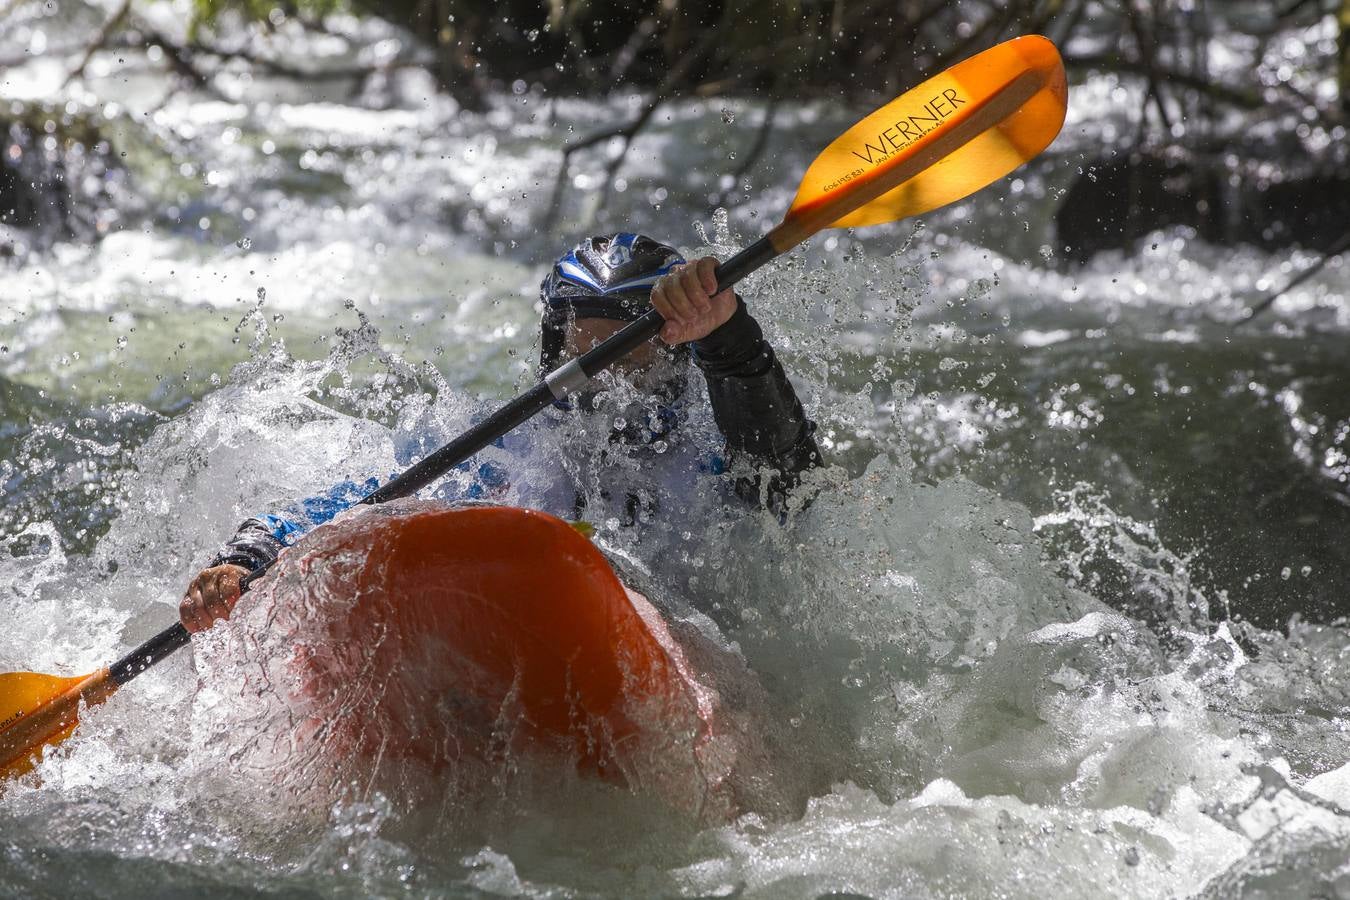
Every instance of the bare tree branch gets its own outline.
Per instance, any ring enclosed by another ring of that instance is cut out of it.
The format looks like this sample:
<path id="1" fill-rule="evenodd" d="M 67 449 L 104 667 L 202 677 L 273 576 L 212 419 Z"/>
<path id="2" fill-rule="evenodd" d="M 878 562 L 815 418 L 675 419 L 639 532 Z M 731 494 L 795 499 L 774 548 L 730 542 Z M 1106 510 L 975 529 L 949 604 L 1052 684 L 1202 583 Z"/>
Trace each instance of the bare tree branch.
<path id="1" fill-rule="evenodd" d="M 571 156 L 579 151 L 616 137 L 624 139 L 621 150 L 606 168 L 606 175 L 601 201 L 607 196 L 610 183 L 621 166 L 634 139 L 650 119 L 658 107 L 677 93 L 689 70 L 702 61 L 714 45 L 718 35 L 714 29 L 707 29 L 697 43 L 682 56 L 681 60 L 667 75 L 662 84 L 644 104 L 638 115 L 628 123 L 596 132 L 564 147 L 555 185 L 543 223 L 544 228 L 551 228 L 559 215 L 570 169 Z"/>
<path id="2" fill-rule="evenodd" d="M 1266 105 L 1258 90 L 1246 91 L 1217 83 L 1207 78 L 1163 66 L 1155 66 L 1152 70 L 1156 77 L 1164 78 L 1171 83 L 1206 93 L 1233 105 L 1248 109 L 1256 109 Z M 1079 70 L 1092 69 L 1114 71 L 1143 76 L 1148 76 L 1149 69 L 1140 62 L 1123 58 L 1117 54 L 1070 54 L 1063 57 L 1066 68 Z"/>
<path id="3" fill-rule="evenodd" d="M 712 205 L 713 209 L 723 206 L 730 195 L 757 163 L 767 146 L 772 131 L 777 110 L 778 100 L 771 100 L 765 108 L 760 126 L 756 134 L 754 141 L 732 177 L 732 184 L 721 191 Z"/>
<path id="4" fill-rule="evenodd" d="M 1080 23 L 1088 8 L 1088 0 L 1079 0 L 1069 10 L 1066 14 L 1061 12 L 1052 22 L 1058 24 L 1053 34 L 1048 35 L 1058 44 L 1062 44 L 1067 41 L 1068 37 L 1078 30 Z M 1047 32 L 1051 30 L 1047 27 Z"/>
<path id="5" fill-rule="evenodd" d="M 654 36 L 660 21 L 655 13 L 644 18 L 615 55 L 610 67 L 609 77 L 612 82 L 618 82 L 624 78 L 640 53 L 643 47 Z"/>
<path id="6" fill-rule="evenodd" d="M 397 59 L 370 65 L 346 66 L 310 69 L 293 66 L 270 57 L 257 54 L 242 48 L 223 48 L 197 41 L 193 47 L 194 52 L 214 57 L 223 61 L 239 60 L 258 67 L 271 74 L 297 80 L 315 80 L 324 81 L 367 78 L 372 75 L 407 68 L 424 68 L 430 65 L 430 61 L 409 59 Z"/>
<path id="7" fill-rule="evenodd" d="M 1244 318 L 1236 322 L 1234 328 L 1251 321 L 1266 311 L 1281 297 L 1319 272 L 1333 259 L 1350 249 L 1350 231 L 1348 231 L 1312 265 L 1294 277 L 1280 289 L 1268 295 L 1248 309 Z"/>
<path id="8" fill-rule="evenodd" d="M 82 76 L 95 53 L 104 48 L 109 38 L 113 32 L 127 16 L 130 10 L 131 0 L 123 0 L 120 6 L 104 23 L 88 44 L 80 61 L 68 74 L 61 86 L 61 91 L 69 86 L 73 81 Z"/>
<path id="9" fill-rule="evenodd" d="M 663 102 L 668 99 L 668 95 L 654 95 L 645 103 L 637 116 L 629 122 L 593 133 L 563 148 L 563 157 L 548 208 L 543 221 L 544 228 L 552 228 L 559 214 L 570 170 L 570 160 L 574 153 L 617 137 L 623 138 L 623 148 L 606 167 L 606 186 L 615 175 L 635 137 Z"/>
<path id="10" fill-rule="evenodd" d="M 1171 122 L 1164 103 L 1161 84 L 1157 70 L 1157 49 L 1152 34 L 1144 23 L 1134 0 L 1123 0 L 1122 4 L 1138 53 L 1138 60 L 1144 74 L 1146 86 L 1144 98 L 1140 111 L 1139 129 L 1136 135 L 1136 144 L 1142 144 L 1147 128 L 1147 108 L 1151 104 L 1156 108 L 1163 131 L 1170 134 Z"/>
<path id="11" fill-rule="evenodd" d="M 147 43 L 158 45 L 163 51 L 169 62 L 170 68 L 193 83 L 198 88 L 219 97 L 221 93 L 215 88 L 209 75 L 196 66 L 190 50 L 170 40 L 156 30 L 144 27 L 140 27 L 141 32 Z"/>

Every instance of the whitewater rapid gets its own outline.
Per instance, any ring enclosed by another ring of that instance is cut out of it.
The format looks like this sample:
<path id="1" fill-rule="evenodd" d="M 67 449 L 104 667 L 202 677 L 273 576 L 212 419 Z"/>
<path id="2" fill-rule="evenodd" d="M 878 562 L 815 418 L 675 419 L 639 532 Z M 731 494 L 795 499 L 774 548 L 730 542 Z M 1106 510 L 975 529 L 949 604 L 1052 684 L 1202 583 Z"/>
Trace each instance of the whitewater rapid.
<path id="1" fill-rule="evenodd" d="M 420 808 L 376 792 L 337 790 L 335 802 L 297 807 L 280 746 L 264 765 L 239 749 L 270 732 L 219 676 L 262 661 L 223 653 L 250 641 L 228 625 L 134 682 L 0 800 L 0 890 L 15 895 L 144 893 L 151 889 L 397 896 L 1101 896 L 1290 896 L 1350 890 L 1350 753 L 1346 735 L 1350 632 L 1334 619 L 1345 578 L 1347 272 L 1333 263 L 1250 326 L 1232 327 L 1249 297 L 1311 257 L 1209 247 L 1176 229 L 1076 270 L 1060 266 L 1049 221 L 1054 201 L 1114 121 L 1104 101 L 1120 86 L 1096 82 L 1074 89 L 1066 134 L 1039 165 L 927 222 L 823 236 L 744 285 L 744 294 L 794 376 L 829 459 L 812 506 L 785 525 L 754 511 L 673 527 L 659 554 L 603 527 L 596 538 L 643 575 L 654 602 L 742 658 L 766 696 L 790 803 L 708 825 L 610 787 L 527 772 L 450 789 Z M 171 622 L 182 587 L 241 519 L 363 473 L 396 471 L 408 441 L 447 439 L 534 377 L 537 284 L 550 258 L 587 230 L 629 226 L 723 256 L 757 236 L 785 209 L 803 163 L 854 114 L 807 103 L 781 111 L 772 154 L 738 183 L 728 181 L 763 109 L 742 99 L 674 103 L 635 144 L 604 209 L 591 209 L 600 159 L 575 161 L 558 228 L 541 228 L 564 140 L 627 114 L 634 98 L 587 101 L 503 93 L 485 114 L 466 114 L 411 79 L 387 110 L 305 85 L 239 83 L 236 103 L 181 94 L 140 122 L 154 78 L 135 69 L 72 95 L 124 141 L 147 214 L 101 240 L 0 262 L 1 587 L 0 667 L 72 674 L 98 668 Z M 42 61 L 0 77 L 5 99 L 47 97 L 54 80 Z M 708 199 L 731 187 L 725 215 L 712 215 Z"/>

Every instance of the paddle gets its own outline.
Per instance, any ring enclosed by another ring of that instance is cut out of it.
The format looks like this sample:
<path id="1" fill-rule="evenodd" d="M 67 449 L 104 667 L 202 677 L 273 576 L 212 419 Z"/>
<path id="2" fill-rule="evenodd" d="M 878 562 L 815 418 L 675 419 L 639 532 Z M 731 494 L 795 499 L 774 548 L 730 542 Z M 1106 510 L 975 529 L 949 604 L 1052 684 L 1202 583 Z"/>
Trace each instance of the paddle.
<path id="1" fill-rule="evenodd" d="M 727 260 L 718 268 L 718 291 L 728 288 L 821 229 L 875 225 L 929 212 L 964 197 L 1002 177 L 1043 151 L 1060 131 L 1066 111 L 1067 88 L 1061 60 L 1053 44 L 1041 36 L 1013 39 L 960 63 L 873 112 L 831 143 L 811 164 L 783 221 L 764 237 Z M 107 698 L 119 687 L 190 641 L 188 631 L 178 622 L 109 667 L 84 677 L 64 678 L 28 672 L 0 674 L 0 773 L 27 771 L 40 747 L 60 742 L 75 727 L 81 702 L 91 705 Z M 410 496 L 555 401 L 584 386 L 592 377 L 658 334 L 664 321 L 654 309 L 592 349 L 548 374 L 543 381 L 360 501 L 369 504 Z"/>

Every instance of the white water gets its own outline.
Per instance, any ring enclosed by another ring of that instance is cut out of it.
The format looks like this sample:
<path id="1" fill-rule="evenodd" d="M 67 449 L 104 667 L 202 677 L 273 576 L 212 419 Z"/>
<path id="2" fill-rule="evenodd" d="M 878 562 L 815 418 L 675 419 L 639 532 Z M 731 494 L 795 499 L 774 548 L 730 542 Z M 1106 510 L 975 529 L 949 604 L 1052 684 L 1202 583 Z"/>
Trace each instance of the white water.
<path id="1" fill-rule="evenodd" d="M 653 599 L 738 651 L 769 697 L 770 771 L 790 801 L 722 824 L 696 824 L 642 796 L 529 770 L 453 790 L 416 809 L 355 789 L 336 804 L 297 809 L 284 760 L 262 765 L 237 749 L 267 732 L 224 682 L 255 661 L 221 659 L 248 636 L 223 628 L 87 715 L 78 735 L 0 799 L 0 883 L 9 894 L 240 890 L 358 895 L 987 896 L 1293 896 L 1350 890 L 1346 628 L 1297 623 L 1278 633 L 1220 621 L 1230 606 L 1256 602 L 1216 587 L 1211 572 L 1245 565 L 1220 537 L 1311 515 L 1343 543 L 1348 531 L 1309 498 L 1333 496 L 1344 476 L 1345 409 L 1333 396 L 1347 323 L 1344 269 L 1331 265 L 1243 338 L 1220 323 L 1284 257 L 1206 247 L 1178 233 L 1068 275 L 1045 266 L 1047 191 L 1068 182 L 1104 114 L 1090 89 L 1045 165 L 926 224 L 823 238 L 746 285 L 745 294 L 788 362 L 834 463 L 813 506 L 785 527 L 752 512 L 675 529 L 662 552 L 601 533 L 651 571 Z M 171 165 L 144 149 L 139 185 L 166 214 L 90 247 L 66 245 L 4 269 L 0 370 L 49 420 L 0 465 L 13 502 L 49 477 L 29 520 L 5 519 L 0 667 L 71 674 L 96 668 L 171 622 L 181 588 L 240 519 L 352 476 L 398 469 L 396 448 L 418 434 L 445 439 L 531 377 L 535 289 L 546 263 L 580 227 L 594 163 L 579 165 L 562 233 L 537 233 L 563 139 L 622 113 L 628 101 L 546 103 L 528 92 L 473 117 L 407 83 L 405 106 L 380 112 L 290 87 L 253 84 L 240 105 L 177 96 L 156 117 L 154 132 L 177 151 Z M 757 110 L 739 103 L 734 129 L 714 101 L 682 104 L 637 144 L 597 228 L 630 224 L 725 253 L 742 239 L 694 229 Z M 779 130 L 782 152 L 735 194 L 731 229 L 749 239 L 783 209 L 800 164 L 850 117 L 804 105 Z M 1333 577 L 1337 556 L 1317 549 L 1242 571 L 1255 598 Z M 1242 496 L 1238 451 L 1279 459 L 1299 508 L 1253 507 Z M 151 78 L 97 81 L 74 102 L 139 108 Z M 1174 473 L 1198 458 L 1197 471 L 1234 472 L 1212 514 Z M 39 65 L 0 77 L 5 97 L 50 90 L 52 79 Z M 1168 546 L 1176 516 L 1190 517 L 1184 546 Z M 1224 444 L 1218 434 L 1247 427 L 1254 439 Z M 73 510 L 107 507 L 88 524 Z"/>

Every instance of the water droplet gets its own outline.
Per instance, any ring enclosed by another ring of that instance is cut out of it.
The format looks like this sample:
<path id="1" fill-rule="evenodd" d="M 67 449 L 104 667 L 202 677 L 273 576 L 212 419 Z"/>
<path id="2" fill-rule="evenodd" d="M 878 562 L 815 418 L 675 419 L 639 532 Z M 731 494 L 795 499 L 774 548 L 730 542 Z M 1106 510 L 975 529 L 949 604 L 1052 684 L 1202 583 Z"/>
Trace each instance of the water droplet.
<path id="1" fill-rule="evenodd" d="M 714 239 L 717 244 L 724 245 L 729 245 L 732 241 L 729 226 L 729 216 L 728 211 L 724 208 L 720 207 L 713 212 L 712 218 L 714 226 Z"/>

